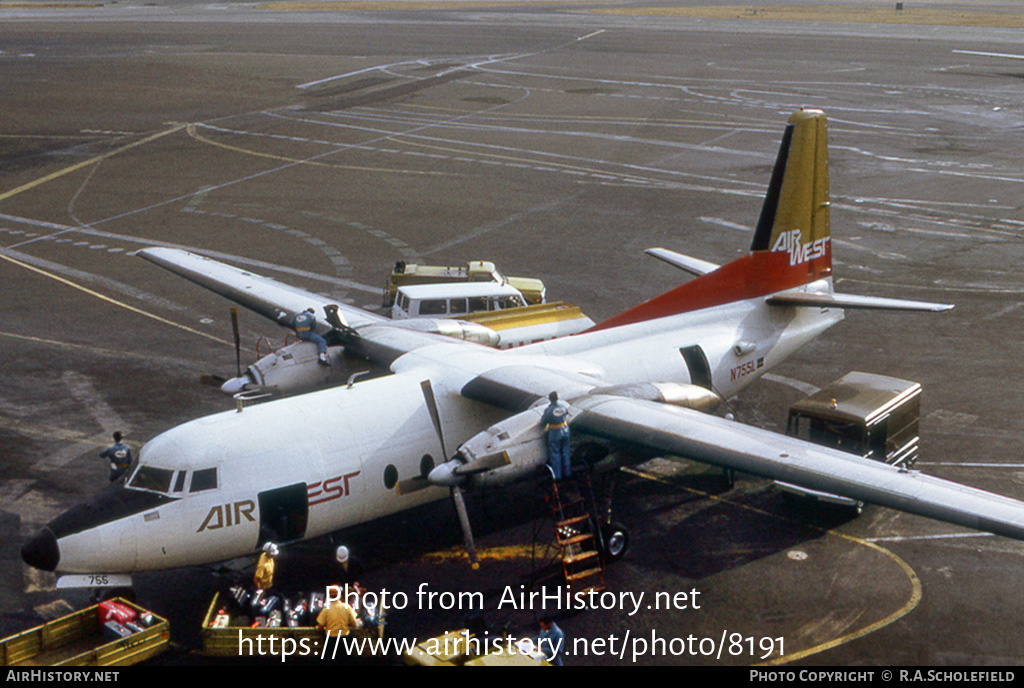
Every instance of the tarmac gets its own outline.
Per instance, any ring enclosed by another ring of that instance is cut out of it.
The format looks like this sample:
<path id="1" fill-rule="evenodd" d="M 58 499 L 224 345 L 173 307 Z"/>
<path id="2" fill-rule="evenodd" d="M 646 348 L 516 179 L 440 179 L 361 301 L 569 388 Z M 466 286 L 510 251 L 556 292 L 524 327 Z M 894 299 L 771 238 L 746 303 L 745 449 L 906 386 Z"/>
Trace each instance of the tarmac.
<path id="1" fill-rule="evenodd" d="M 493 260 L 505 273 L 542 278 L 550 298 L 565 299 L 598 321 L 678 284 L 680 272 L 642 254 L 659 245 L 718 263 L 746 252 L 787 116 L 802 106 L 821 108 L 830 116 L 832 227 L 836 283 L 845 292 L 953 303 L 943 314 L 848 313 L 845 320 L 729 405 L 738 420 L 782 432 L 788 405 L 853 369 L 920 381 L 924 388 L 921 471 L 1024 500 L 1022 392 L 1024 77 L 1017 3 L 904 3 L 934 20 L 891 21 L 878 2 L 818 9 L 771 3 L 733 14 L 720 3 L 554 2 L 199 3 L 185 0 L 127 3 L 101 1 L 0 3 L 0 83 L 6 84 L 0 124 L 0 544 L 0 633 L 13 633 L 87 599 L 21 562 L 20 546 L 44 523 L 107 484 L 107 465 L 97 456 L 119 429 L 134 448 L 180 422 L 231 407 L 231 400 L 197 383 L 200 373 L 235 374 L 228 303 L 131 255 L 150 245 L 182 246 L 357 306 L 379 306 L 384 279 L 396 260 L 455 265 L 473 259 Z M 1024 544 L 868 505 L 862 515 L 796 508 L 767 481 L 743 476 L 727 491 L 717 472 L 657 459 L 627 471 L 615 489 L 615 516 L 630 532 L 630 551 L 605 574 L 609 597 L 586 609 L 554 610 L 573 647 L 567 665 L 1009 665 L 1022 663 L 1017 592 Z M 468 500 L 483 564 L 472 572 L 463 557 L 458 522 L 448 502 L 284 550 L 281 579 L 296 589 L 330 577 L 334 542 L 344 542 L 363 559 L 371 589 L 406 593 L 412 602 L 389 617 L 394 637 L 430 637 L 481 613 L 492 625 L 531 635 L 543 610 L 513 601 L 538 565 L 533 535 L 544 515 L 529 484 Z M 175 648 L 156 663 L 199 664 L 199 625 L 215 592 L 252 562 L 236 562 L 226 569 L 193 569 L 136 575 L 138 601 L 171 619 Z M 243 358 L 253 360 L 258 339 L 281 344 L 286 330 L 242 313 Z"/>

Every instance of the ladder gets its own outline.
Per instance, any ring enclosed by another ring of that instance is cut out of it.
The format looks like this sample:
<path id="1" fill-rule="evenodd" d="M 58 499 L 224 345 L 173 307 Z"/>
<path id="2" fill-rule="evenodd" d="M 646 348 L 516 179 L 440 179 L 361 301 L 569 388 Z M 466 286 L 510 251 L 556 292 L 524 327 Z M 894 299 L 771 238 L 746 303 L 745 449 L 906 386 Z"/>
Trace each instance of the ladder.
<path id="1" fill-rule="evenodd" d="M 598 522 L 594 508 L 593 491 L 589 473 L 576 471 L 572 477 L 559 482 L 545 481 L 550 490 L 550 504 L 554 526 L 554 540 L 559 552 L 566 583 L 573 593 L 604 589 L 604 567 L 599 546 L 599 534 L 595 529 Z"/>

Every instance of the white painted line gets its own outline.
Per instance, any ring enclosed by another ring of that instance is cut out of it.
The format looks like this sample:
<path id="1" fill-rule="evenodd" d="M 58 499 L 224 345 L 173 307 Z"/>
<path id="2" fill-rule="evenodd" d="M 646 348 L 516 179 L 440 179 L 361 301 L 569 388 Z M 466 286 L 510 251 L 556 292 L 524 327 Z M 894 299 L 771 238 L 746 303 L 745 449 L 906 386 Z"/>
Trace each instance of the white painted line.
<path id="1" fill-rule="evenodd" d="M 763 375 L 763 379 L 789 386 L 808 395 L 818 392 L 820 389 L 813 385 L 791 378 L 776 374 L 768 373 Z"/>
<path id="2" fill-rule="evenodd" d="M 742 231 L 747 232 L 753 232 L 752 228 L 748 226 L 732 222 L 720 218 L 708 217 L 700 217 L 699 220 L 704 222 Z"/>
<path id="3" fill-rule="evenodd" d="M 416 64 L 420 64 L 420 60 L 411 60 L 396 63 L 374 66 L 346 73 L 336 75 L 305 83 L 297 86 L 300 89 L 306 89 L 329 82 L 375 71 L 385 70 L 392 67 Z"/>

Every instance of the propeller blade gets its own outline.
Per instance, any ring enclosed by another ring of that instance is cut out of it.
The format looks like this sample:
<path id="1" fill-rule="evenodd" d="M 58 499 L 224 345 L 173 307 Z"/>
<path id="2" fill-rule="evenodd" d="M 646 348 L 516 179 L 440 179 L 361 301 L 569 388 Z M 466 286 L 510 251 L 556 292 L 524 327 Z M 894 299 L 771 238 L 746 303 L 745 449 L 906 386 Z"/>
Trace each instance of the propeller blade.
<path id="1" fill-rule="evenodd" d="M 457 486 L 452 486 L 451 492 L 463 534 L 465 546 L 471 563 L 471 567 L 475 570 L 479 568 L 470 522 L 461 489 Z M 441 446 L 443 456 L 448 457 L 445 445 L 439 413 L 431 382 L 427 379 L 421 382 L 421 389 L 436 432 Z"/>
<path id="2" fill-rule="evenodd" d="M 471 567 L 475 570 L 479 568 L 474 541 L 467 511 L 461 489 L 456 486 L 451 488 L 451 492 L 458 516 L 463 534 L 465 546 L 471 563 Z"/>
<path id="3" fill-rule="evenodd" d="M 425 477 L 417 476 L 417 477 L 401 480 L 397 483 L 397 492 L 399 496 L 403 495 L 407 495 L 426 488 L 433 486 L 431 482 Z"/>
<path id="4" fill-rule="evenodd" d="M 231 307 L 230 310 L 234 339 L 236 358 L 236 377 L 241 377 L 241 358 L 240 345 L 239 312 L 237 307 Z"/>
<path id="5" fill-rule="evenodd" d="M 446 449 L 437 405 L 431 382 L 429 379 L 421 381 L 421 389 L 436 433 L 439 439 L 443 456 L 447 459 L 448 455 Z"/>

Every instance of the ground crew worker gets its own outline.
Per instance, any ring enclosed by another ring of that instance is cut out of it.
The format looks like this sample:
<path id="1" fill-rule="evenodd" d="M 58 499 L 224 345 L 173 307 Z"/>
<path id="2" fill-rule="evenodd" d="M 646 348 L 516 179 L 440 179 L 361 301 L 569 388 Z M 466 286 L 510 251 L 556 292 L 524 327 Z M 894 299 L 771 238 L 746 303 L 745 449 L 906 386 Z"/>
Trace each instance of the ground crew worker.
<path id="1" fill-rule="evenodd" d="M 539 621 L 540 633 L 536 640 L 539 649 L 545 656 L 548 662 L 555 666 L 563 666 L 563 656 L 565 641 L 565 634 L 553 621 L 550 617 L 544 617 Z"/>
<path id="2" fill-rule="evenodd" d="M 548 450 L 548 462 L 553 472 L 556 481 L 571 477 L 572 472 L 570 458 L 570 433 L 568 425 L 569 415 L 569 406 L 564 402 L 559 401 L 557 392 L 552 391 L 549 396 L 550 403 L 542 415 L 542 424 L 546 426 Z"/>
<path id="3" fill-rule="evenodd" d="M 263 551 L 260 556 L 258 561 L 254 578 L 254 585 L 257 590 L 267 590 L 272 587 L 275 568 L 275 559 L 279 553 L 279 549 L 275 543 L 267 542 L 263 547 Z"/>
<path id="4" fill-rule="evenodd" d="M 292 320 L 290 326 L 293 329 L 300 340 L 312 342 L 316 344 L 318 349 L 319 363 L 326 366 L 329 365 L 326 353 L 327 351 L 327 343 L 325 339 L 315 331 L 316 319 L 313 308 L 309 308 L 305 311 L 299 312 Z"/>
<path id="5" fill-rule="evenodd" d="M 333 601 L 329 607 L 323 609 L 318 615 L 316 621 L 318 627 L 327 631 L 329 635 L 340 636 L 347 636 L 354 629 L 359 627 L 360 623 L 352 607 L 343 600 L 339 599 Z"/>
<path id="6" fill-rule="evenodd" d="M 342 569 L 341 573 L 342 583 L 351 585 L 359 583 L 363 576 L 365 570 L 360 560 L 351 554 L 346 546 L 342 545 L 336 549 L 336 559 Z"/>
<path id="7" fill-rule="evenodd" d="M 112 483 L 126 474 L 131 465 L 133 459 L 130 447 L 126 444 L 122 442 L 122 433 L 119 431 L 115 431 L 112 436 L 115 444 L 100 453 L 100 457 L 110 460 L 110 471 L 109 478 Z"/>

